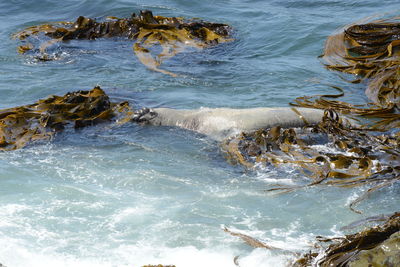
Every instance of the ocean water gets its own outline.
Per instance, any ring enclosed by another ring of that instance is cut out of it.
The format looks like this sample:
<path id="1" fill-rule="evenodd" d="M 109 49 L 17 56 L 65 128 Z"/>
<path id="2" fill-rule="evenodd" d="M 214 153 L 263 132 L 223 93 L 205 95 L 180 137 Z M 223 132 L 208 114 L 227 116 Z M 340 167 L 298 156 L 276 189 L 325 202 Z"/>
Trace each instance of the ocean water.
<path id="1" fill-rule="evenodd" d="M 264 191 L 277 183 L 290 185 L 304 182 L 305 177 L 289 167 L 281 169 L 268 168 L 254 171 L 231 165 L 226 161 L 218 143 L 205 136 L 181 129 L 165 127 L 144 127 L 133 124 L 117 125 L 101 124 L 85 129 L 60 133 L 52 142 L 41 142 L 17 151 L 0 153 L 0 262 L 8 267 L 29 266 L 139 266 L 147 264 L 174 264 L 178 267 L 213 266 L 235 266 L 234 257 L 239 256 L 238 261 L 241 267 L 284 266 L 291 258 L 286 254 L 249 247 L 241 240 L 224 232 L 224 227 L 255 237 L 269 244 L 299 252 L 308 251 L 316 235 L 332 236 L 342 234 L 341 227 L 364 217 L 398 211 L 399 187 L 394 186 L 378 191 L 358 206 L 364 213 L 360 215 L 349 210 L 348 203 L 362 193 L 365 188 L 347 189 L 323 186 L 304 189 L 287 194 L 269 194 Z M 321 54 L 326 37 L 342 26 L 375 15 L 396 14 L 400 9 L 399 1 L 351 1 L 347 0 L 307 1 L 272 0 L 268 1 L 194 1 L 172 0 L 168 1 L 88 0 L 0 0 L 0 109 L 31 103 L 53 94 L 61 95 L 73 90 L 88 90 L 99 84 L 115 102 L 126 100 L 136 107 L 168 107 L 173 108 L 228 107 L 237 108 L 285 106 L 299 96 L 331 92 L 329 84 L 345 87 L 347 93 L 344 99 L 353 103 L 367 102 L 361 85 L 350 85 L 341 80 L 338 75 L 325 69 L 317 57 Z M 13 33 L 25 27 L 51 21 L 73 21 L 80 15 L 102 18 L 108 15 L 122 17 L 148 8 L 156 15 L 194 17 L 210 21 L 231 24 L 235 41 L 201 51 L 189 50 L 165 62 L 163 68 L 182 75 L 176 78 L 147 70 L 132 53 L 132 41 L 118 40 L 74 41 L 53 46 L 50 51 L 61 58 L 52 62 L 38 62 L 31 54 L 21 55 L 16 52 L 19 42 L 10 38 Z"/>

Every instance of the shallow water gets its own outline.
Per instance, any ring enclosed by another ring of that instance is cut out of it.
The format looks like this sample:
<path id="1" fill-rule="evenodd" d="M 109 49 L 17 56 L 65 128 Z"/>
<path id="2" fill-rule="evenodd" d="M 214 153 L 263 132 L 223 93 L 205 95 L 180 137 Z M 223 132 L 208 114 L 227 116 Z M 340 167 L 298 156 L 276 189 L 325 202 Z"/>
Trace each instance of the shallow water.
<path id="1" fill-rule="evenodd" d="M 59 134 L 52 142 L 41 142 L 20 150 L 0 154 L 0 262 L 8 267 L 19 266 L 141 266 L 145 264 L 174 264 L 179 267 L 192 266 L 234 266 L 233 258 L 238 255 L 240 266 L 283 266 L 289 256 L 250 247 L 222 230 L 224 226 L 258 238 L 273 245 L 299 251 L 306 251 L 316 235 L 330 236 L 340 234 L 339 228 L 363 217 L 398 211 L 399 187 L 394 186 L 377 192 L 358 206 L 365 214 L 357 215 L 346 207 L 364 188 L 345 189 L 332 187 L 316 187 L 280 195 L 268 194 L 263 191 L 278 183 L 295 184 L 304 182 L 304 177 L 289 167 L 277 170 L 272 168 L 250 171 L 227 163 L 216 142 L 204 136 L 176 128 L 142 127 L 134 124 L 121 126 L 101 124 L 91 128 Z M 125 0 L 79 1 L 72 0 L 58 1 L 11 0 L 0 2 L 0 109 L 30 103 L 52 94 L 62 95 L 69 91 L 90 89 L 98 84 L 116 101 L 128 100 L 135 106 L 183 108 L 222 107 L 236 108 L 285 106 L 297 96 L 331 92 L 327 84 L 347 87 L 345 100 L 360 104 L 366 101 L 361 85 L 350 85 L 339 79 L 338 74 L 325 70 L 317 57 L 322 51 L 325 38 L 340 27 L 372 15 L 400 11 L 398 1 L 331 1 L 129 1 Z M 11 34 L 28 26 L 51 21 L 74 20 L 81 15 L 100 18 L 109 15 L 124 17 L 143 9 L 152 9 L 155 15 L 197 17 L 205 20 L 231 24 L 234 28 L 235 41 L 201 51 L 190 50 L 163 63 L 162 68 L 182 75 L 178 79 L 150 71 L 137 60 L 132 51 L 132 42 L 123 40 L 73 41 L 52 47 L 51 51 L 62 58 L 54 62 L 37 62 L 33 56 L 16 54 L 17 41 L 10 39 Z"/>

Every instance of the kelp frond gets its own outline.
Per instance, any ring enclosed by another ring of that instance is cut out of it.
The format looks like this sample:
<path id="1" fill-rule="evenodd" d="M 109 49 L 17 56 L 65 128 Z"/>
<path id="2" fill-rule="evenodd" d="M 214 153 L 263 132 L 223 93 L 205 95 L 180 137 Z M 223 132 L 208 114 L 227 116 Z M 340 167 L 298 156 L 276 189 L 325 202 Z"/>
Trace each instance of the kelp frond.
<path id="1" fill-rule="evenodd" d="M 372 103 L 364 105 L 353 105 L 345 102 L 329 99 L 329 98 L 343 96 L 343 91 L 338 95 L 306 96 L 297 98 L 292 104 L 296 106 L 324 109 L 334 109 L 340 113 L 366 117 L 379 118 L 371 127 L 376 130 L 385 130 L 400 127 L 400 20 L 396 18 L 391 20 L 378 20 L 364 24 L 355 24 L 345 27 L 343 31 L 329 37 L 326 42 L 323 56 L 322 57 L 329 69 L 356 75 L 357 79 L 352 82 L 357 83 L 362 82 L 366 83 L 365 93 Z"/>
<path id="2" fill-rule="evenodd" d="M 99 86 L 89 91 L 80 91 L 69 93 L 63 96 L 51 96 L 47 98 L 30 105 L 0 110 L 0 151 L 19 149 L 34 141 L 49 139 L 57 132 L 62 130 L 69 125 L 75 128 L 79 128 L 118 118 L 120 123 L 128 122 L 133 114 L 133 111 L 127 102 L 117 103 L 110 102 L 109 98 Z"/>
<path id="3" fill-rule="evenodd" d="M 399 79 L 400 65 L 400 22 L 398 18 L 391 21 L 385 20 L 374 21 L 370 23 L 347 26 L 343 32 L 331 36 L 327 39 L 323 56 L 328 68 L 334 70 L 356 75 L 358 76 L 360 80 L 368 79 L 368 85 L 366 91 L 366 95 L 376 104 L 383 107 L 396 105 L 400 109 L 400 84 Z"/>
<path id="4" fill-rule="evenodd" d="M 58 42 L 76 39 L 79 40 L 94 40 L 100 38 L 123 37 L 135 41 L 133 49 L 140 62 L 147 66 L 151 70 L 157 71 L 174 76 L 176 75 L 168 71 L 159 69 L 160 64 L 165 60 L 170 58 L 190 47 L 201 49 L 224 42 L 233 41 L 229 37 L 231 29 L 228 25 L 219 23 L 214 23 L 197 20 L 186 20 L 182 18 L 174 17 L 153 16 L 152 11 L 141 11 L 138 17 L 134 12 L 130 18 L 114 18 L 109 17 L 106 21 L 99 22 L 94 19 L 81 16 L 74 22 L 59 22 L 29 27 L 21 31 L 14 34 L 13 37 L 22 40 L 26 44 L 19 46 L 18 51 L 24 53 L 35 48 L 29 41 L 30 37 L 37 36 L 42 34 L 50 38 L 50 40 L 42 42 L 39 48 L 41 55 L 39 58 L 43 60 L 52 60 L 46 53 L 46 48 Z M 152 48 L 156 46 L 161 46 L 161 52 L 157 54 L 153 55 Z"/>
<path id="5" fill-rule="evenodd" d="M 230 235 L 238 237 L 244 241 L 245 243 L 254 248 L 264 248 L 270 250 L 282 250 L 279 248 L 277 248 L 260 241 L 261 240 L 259 240 L 248 235 L 247 235 L 237 232 L 232 231 L 225 227 L 224 226 L 224 230 L 225 232 L 230 234 Z"/>
<path id="6" fill-rule="evenodd" d="M 322 95 L 304 96 L 296 98 L 290 105 L 298 107 L 303 107 L 328 110 L 327 109 L 334 110 L 339 113 L 343 114 L 356 120 L 363 118 L 368 118 L 373 119 L 367 121 L 363 119 L 364 127 L 366 129 L 385 131 L 386 130 L 400 127 L 400 114 L 396 113 L 397 109 L 394 104 L 389 104 L 385 106 L 378 105 L 374 103 L 370 103 L 361 105 L 356 105 L 335 99 L 344 95 L 344 89 L 337 87 L 332 87 L 340 92 L 337 94 L 328 94 Z"/>

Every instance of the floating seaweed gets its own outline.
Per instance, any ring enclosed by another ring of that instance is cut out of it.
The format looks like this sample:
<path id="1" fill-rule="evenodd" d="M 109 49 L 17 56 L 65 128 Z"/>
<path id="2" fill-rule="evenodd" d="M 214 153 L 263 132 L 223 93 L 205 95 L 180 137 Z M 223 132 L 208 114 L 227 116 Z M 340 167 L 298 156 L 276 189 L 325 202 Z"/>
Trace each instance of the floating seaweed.
<path id="1" fill-rule="evenodd" d="M 345 122 L 333 111 L 329 110 L 325 112 L 323 119 L 318 125 L 312 125 L 301 128 L 291 128 L 283 129 L 279 126 L 250 133 L 242 133 L 235 137 L 225 140 L 222 147 L 230 161 L 251 168 L 261 165 L 270 165 L 278 167 L 284 164 L 290 164 L 297 168 L 307 177 L 311 180 L 306 186 L 312 186 L 320 184 L 332 185 L 340 187 L 351 187 L 363 185 L 371 186 L 366 192 L 349 205 L 353 211 L 361 213 L 355 209 L 355 205 L 372 193 L 377 190 L 390 185 L 400 180 L 400 133 L 375 135 L 366 130 L 355 128 Z M 274 191 L 279 190 L 286 193 L 305 186 L 288 187 L 281 186 L 266 191 Z M 320 149 L 323 144 L 327 149 Z"/>
<path id="2" fill-rule="evenodd" d="M 348 266 L 352 267 L 359 266 L 400 266 L 400 254 L 399 250 L 400 238 L 400 213 L 396 213 L 390 216 L 384 224 L 364 230 L 355 234 L 347 235 L 342 238 L 325 238 L 319 237 L 319 243 L 330 243 L 332 244 L 321 252 L 309 252 L 295 262 L 292 266 L 300 267 L 307 266 Z"/>
<path id="3" fill-rule="evenodd" d="M 361 105 L 354 105 L 341 101 L 329 99 L 330 98 L 337 98 L 344 95 L 343 90 L 337 87 L 333 87 L 341 91 L 338 95 L 329 95 L 305 96 L 296 99 L 292 105 L 303 107 L 309 107 L 323 109 L 333 109 L 344 114 L 373 118 L 379 119 L 369 126 L 376 130 L 385 130 L 400 127 L 400 23 L 399 18 L 389 20 L 378 20 L 364 24 L 355 24 L 345 27 L 343 31 L 333 35 L 327 39 L 322 57 L 325 62 L 328 69 L 334 70 L 350 74 L 356 75 L 357 78 L 351 82 L 358 83 L 362 82 L 366 83 L 365 93 L 372 103 Z"/>
<path id="4" fill-rule="evenodd" d="M 376 104 L 382 107 L 386 107 L 394 105 L 400 109 L 400 83 L 399 79 L 400 71 L 400 21 L 396 19 L 392 21 L 384 20 L 380 20 L 365 24 L 353 25 L 349 26 L 342 32 L 329 37 L 326 43 L 323 58 L 327 63 L 327 68 L 356 75 L 360 78 L 353 82 L 361 82 L 362 80 L 369 79 L 366 91 L 366 95 Z"/>
<path id="5" fill-rule="evenodd" d="M 224 227 L 224 231 L 229 234 L 233 236 L 238 237 L 243 240 L 246 244 L 254 248 L 259 248 L 276 251 L 282 253 L 294 255 L 298 258 L 301 254 L 296 253 L 286 249 L 276 247 L 269 245 L 264 242 L 261 241 L 256 238 L 252 237 L 251 236 L 230 230 L 226 227 Z M 236 266 L 240 266 L 239 263 L 239 256 L 235 256 L 233 260 L 233 261 Z"/>
<path id="6" fill-rule="evenodd" d="M 55 133 L 61 131 L 70 124 L 75 128 L 79 128 L 118 118 L 119 123 L 128 122 L 133 114 L 133 111 L 127 102 L 117 103 L 110 102 L 109 98 L 99 86 L 89 91 L 80 91 L 69 93 L 63 96 L 51 96 L 47 98 L 30 105 L 0 110 L 0 151 L 13 150 L 21 148 L 25 146 L 29 143 L 38 140 L 50 140 Z"/>
<path id="7" fill-rule="evenodd" d="M 231 234 L 229 235 L 235 236 L 240 238 L 247 244 L 252 247 L 257 248 L 264 248 L 270 250 L 281 250 L 280 248 L 276 248 L 258 240 L 258 239 L 252 237 L 241 233 L 235 232 L 232 231 L 225 227 L 224 230 L 225 232 Z"/>
<path id="8" fill-rule="evenodd" d="M 37 36 L 43 34 L 51 39 L 46 42 L 43 42 L 39 48 L 41 60 L 52 60 L 52 58 L 46 54 L 46 48 L 58 42 L 76 39 L 81 40 L 93 40 L 101 38 L 121 37 L 136 41 L 133 46 L 134 52 L 140 61 L 150 69 L 156 71 L 173 76 L 177 75 L 170 72 L 159 68 L 160 64 L 165 60 L 170 58 L 190 47 L 201 49 L 225 42 L 232 41 L 229 37 L 231 29 L 228 25 L 219 23 L 214 23 L 197 20 L 186 20 L 182 18 L 174 17 L 153 16 L 152 11 L 141 11 L 137 17 L 134 12 L 130 18 L 122 18 L 108 17 L 106 21 L 99 22 L 94 19 L 81 16 L 74 22 L 58 22 L 29 27 L 13 35 L 13 37 L 22 40 L 26 44 L 19 46 L 18 51 L 24 53 L 35 48 L 29 41 L 30 37 Z M 151 47 L 160 46 L 162 51 L 156 55 L 152 55 Z"/>
<path id="9" fill-rule="evenodd" d="M 400 114 L 396 113 L 396 106 L 392 104 L 383 107 L 379 105 L 372 103 L 364 105 L 356 105 L 333 99 L 341 97 L 344 95 L 343 89 L 338 87 L 332 86 L 332 87 L 340 92 L 337 94 L 330 94 L 298 97 L 290 105 L 298 107 L 304 107 L 320 109 L 331 109 L 335 111 L 357 120 L 361 117 L 364 118 L 374 118 L 368 122 L 364 120 L 366 129 L 368 128 L 372 130 L 379 130 L 383 131 L 388 129 L 399 128 L 400 126 Z"/>
<path id="10" fill-rule="evenodd" d="M 352 229 L 357 227 L 361 225 L 365 225 L 370 223 L 383 222 L 387 221 L 393 214 L 388 215 L 382 214 L 381 215 L 369 216 L 371 217 L 364 218 L 360 220 L 355 221 L 348 225 L 344 226 L 340 228 L 341 231 L 346 230 Z"/>

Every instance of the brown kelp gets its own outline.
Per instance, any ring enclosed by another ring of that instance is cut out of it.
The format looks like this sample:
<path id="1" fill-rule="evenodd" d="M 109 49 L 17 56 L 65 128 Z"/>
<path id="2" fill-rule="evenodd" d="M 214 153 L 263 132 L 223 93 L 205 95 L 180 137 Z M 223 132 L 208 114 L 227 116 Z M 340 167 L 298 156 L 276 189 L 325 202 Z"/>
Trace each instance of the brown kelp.
<path id="1" fill-rule="evenodd" d="M 356 79 L 351 83 L 362 83 L 366 85 L 365 92 L 367 96 L 372 102 L 364 105 L 355 105 L 332 99 L 337 98 L 343 95 L 343 90 L 335 86 L 334 88 L 342 91 L 340 94 L 332 95 L 303 96 L 296 99 L 292 105 L 303 107 L 309 107 L 323 109 L 333 109 L 344 114 L 354 115 L 371 118 L 379 118 L 375 120 L 369 126 L 376 130 L 385 130 L 400 127 L 400 22 L 398 17 L 393 19 L 377 20 L 363 24 L 354 24 L 344 27 L 343 31 L 333 35 L 327 39 L 322 57 L 325 62 L 328 69 L 334 70 L 350 74 L 356 75 Z"/>
<path id="2" fill-rule="evenodd" d="M 320 124 L 311 125 L 301 128 L 289 128 L 283 129 L 279 126 L 248 133 L 242 133 L 235 137 L 225 140 L 222 147 L 230 161 L 250 168 L 261 165 L 270 165 L 278 167 L 284 164 L 290 164 L 298 169 L 311 180 L 306 186 L 312 186 L 320 184 L 332 185 L 342 187 L 352 187 L 362 185 L 368 185 L 370 189 L 349 205 L 355 212 L 354 206 L 363 199 L 376 190 L 392 184 L 400 179 L 400 134 L 372 134 L 367 130 L 356 128 L 342 120 L 335 111 L 327 110 Z M 304 186 L 292 187 L 283 186 L 267 190 L 272 191 L 280 190 L 286 192 L 294 190 Z"/>
<path id="3" fill-rule="evenodd" d="M 75 128 L 79 128 L 105 121 L 109 121 L 114 118 L 118 118 L 121 123 L 129 121 L 133 114 L 133 111 L 127 102 L 117 103 L 110 102 L 109 98 L 99 86 L 89 91 L 78 91 L 67 94 L 63 96 L 51 96 L 45 99 L 40 100 L 33 104 L 12 108 L 0 110 L 0 151 L 19 149 L 31 142 L 38 140 L 50 139 L 55 133 L 62 130 L 69 125 Z"/>
<path id="4" fill-rule="evenodd" d="M 394 105 L 400 108 L 400 83 L 399 79 L 400 45 L 400 22 L 397 18 L 392 20 L 379 20 L 364 24 L 357 24 L 346 27 L 343 32 L 334 35 L 329 37 L 326 43 L 323 58 L 327 63 L 327 68 L 356 75 L 358 79 L 353 82 L 359 82 L 368 78 L 368 83 L 365 93 L 376 104 L 382 107 L 386 107 Z"/>
<path id="5" fill-rule="evenodd" d="M 383 131 L 389 129 L 400 127 L 400 114 L 396 113 L 396 106 L 392 104 L 385 106 L 381 106 L 377 104 L 373 103 L 358 105 L 351 104 L 340 100 L 333 100 L 343 96 L 344 92 L 342 88 L 336 87 L 332 87 L 340 92 L 337 94 L 331 94 L 297 97 L 291 104 L 292 106 L 313 108 L 322 109 L 331 109 L 337 112 L 357 120 L 362 119 L 363 123 L 365 123 L 364 127 L 373 130 L 378 130 Z M 364 120 L 366 119 L 373 119 L 371 120 Z"/>
<path id="6" fill-rule="evenodd" d="M 38 59 L 47 60 L 52 60 L 46 53 L 46 48 L 58 42 L 76 39 L 94 40 L 100 38 L 122 37 L 135 41 L 133 48 L 134 52 L 140 61 L 150 69 L 174 76 L 174 74 L 165 70 L 159 69 L 160 64 L 165 60 L 183 51 L 188 47 L 202 49 L 214 45 L 233 40 L 229 38 L 231 29 L 228 25 L 219 23 L 213 23 L 200 20 L 187 20 L 177 17 L 173 17 L 153 16 L 152 12 L 146 10 L 137 15 L 134 12 L 130 18 L 122 18 L 108 17 L 106 21 L 98 21 L 94 19 L 81 16 L 74 22 L 58 22 L 29 27 L 13 35 L 13 37 L 21 40 L 26 43 L 18 47 L 18 52 L 23 53 L 34 48 L 29 40 L 32 37 L 42 34 L 50 38 L 47 42 L 43 42 L 39 48 L 41 55 Z M 156 46 L 161 46 L 161 52 L 153 56 L 151 49 Z"/>
<path id="7" fill-rule="evenodd" d="M 322 57 L 329 69 L 355 75 L 357 79 L 351 82 L 366 84 L 365 93 L 372 103 L 357 105 L 338 100 L 346 92 L 341 88 L 333 86 L 339 93 L 320 95 L 297 97 L 291 105 L 295 106 L 331 110 L 331 112 L 343 114 L 358 121 L 357 127 L 348 127 L 341 123 L 337 123 L 325 116 L 321 124 L 311 128 L 310 133 L 305 132 L 305 129 L 286 129 L 282 132 L 279 128 L 278 136 L 271 147 L 276 149 L 266 153 L 261 153 L 253 145 L 263 139 L 256 134 L 245 142 L 241 140 L 237 150 L 232 144 L 230 155 L 235 155 L 236 160 L 248 166 L 254 165 L 247 160 L 251 154 L 260 153 L 256 157 L 250 157 L 258 162 L 267 162 L 277 165 L 284 163 L 289 163 L 299 167 L 304 174 L 313 180 L 309 185 L 321 184 L 321 183 L 347 187 L 366 184 L 370 184 L 369 189 L 349 206 L 355 212 L 354 206 L 373 192 L 400 180 L 400 134 L 397 130 L 400 126 L 400 83 L 399 79 L 400 39 L 400 22 L 397 18 L 390 20 L 378 20 L 364 24 L 353 24 L 344 28 L 344 30 L 328 38 Z M 324 139 L 324 143 L 334 151 L 322 152 L 316 149 L 310 149 Z M 265 136 L 276 136 L 276 129 L 268 129 L 260 132 Z M 274 189 L 294 190 L 294 188 L 279 187 Z"/>
<path id="8" fill-rule="evenodd" d="M 384 224 L 367 229 L 357 233 L 348 235 L 342 238 L 325 238 L 319 237 L 319 246 L 326 247 L 325 243 L 332 243 L 320 252 L 309 252 L 295 262 L 293 266 L 299 267 L 308 266 L 370 266 L 399 266 L 400 262 L 400 213 L 394 213 Z"/>
<path id="9" fill-rule="evenodd" d="M 237 232 L 231 230 L 226 227 L 224 227 L 224 231 L 229 234 L 233 236 L 238 237 L 248 245 L 254 248 L 259 248 L 276 251 L 287 254 L 291 254 L 296 255 L 298 258 L 300 254 L 295 253 L 289 250 L 284 249 L 272 246 L 255 238 L 248 235 Z M 235 256 L 233 260 L 236 266 L 240 266 L 239 261 L 239 256 Z"/>
<path id="10" fill-rule="evenodd" d="M 252 237 L 244 234 L 232 231 L 225 227 L 224 230 L 225 232 L 231 234 L 229 235 L 235 236 L 240 238 L 247 244 L 252 247 L 257 248 L 264 248 L 270 250 L 281 250 L 280 248 L 276 248 L 258 240 L 258 239 Z"/>

